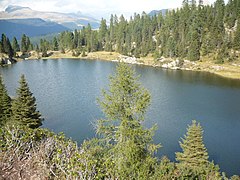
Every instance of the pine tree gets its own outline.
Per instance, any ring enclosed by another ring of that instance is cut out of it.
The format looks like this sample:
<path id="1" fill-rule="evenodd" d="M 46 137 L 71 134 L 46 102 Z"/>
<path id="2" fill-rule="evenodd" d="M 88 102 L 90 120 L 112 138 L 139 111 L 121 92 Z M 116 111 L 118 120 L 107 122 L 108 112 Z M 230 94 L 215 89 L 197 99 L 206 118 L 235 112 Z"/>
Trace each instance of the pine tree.
<path id="1" fill-rule="evenodd" d="M 141 177 L 149 177 L 151 168 L 155 162 L 155 160 L 152 156 L 154 152 L 160 146 L 152 144 L 152 140 L 154 128 L 152 129 L 144 129 L 141 123 L 144 119 L 144 115 L 150 102 L 150 95 L 148 91 L 142 87 L 139 84 L 132 69 L 126 64 L 120 63 L 117 67 L 115 76 L 110 76 L 110 86 L 109 91 L 103 91 L 102 99 L 99 102 L 103 112 L 106 116 L 106 119 L 98 121 L 97 128 L 97 132 L 103 137 L 107 144 L 107 146 L 111 147 L 108 153 L 108 163 L 111 166 L 107 168 L 114 171 L 113 174 L 122 179 L 138 179 Z"/>
<path id="2" fill-rule="evenodd" d="M 9 59 L 12 59 L 13 55 L 14 55 L 14 51 L 10 42 L 8 38 L 5 34 L 2 34 L 1 41 L 1 52 L 7 54 L 9 57 Z"/>
<path id="3" fill-rule="evenodd" d="M 109 42 L 110 40 L 109 44 L 110 48 L 109 48 L 111 52 L 113 50 L 112 45 L 115 41 L 115 29 L 116 27 L 114 25 L 114 17 L 112 14 L 110 18 L 109 33 Z"/>
<path id="4" fill-rule="evenodd" d="M 14 52 L 14 56 L 16 56 L 16 52 L 20 51 L 20 48 L 17 40 L 15 36 L 12 41 L 12 48 Z"/>
<path id="5" fill-rule="evenodd" d="M 214 5 L 215 14 L 214 16 L 214 20 L 212 28 L 213 28 L 213 37 L 212 35 L 213 42 L 216 48 L 220 48 L 223 42 L 225 30 L 224 25 L 224 12 L 225 8 L 224 4 L 224 0 L 217 0 Z"/>
<path id="6" fill-rule="evenodd" d="M 210 42 L 211 42 L 211 38 L 209 33 L 206 33 L 203 39 L 202 38 L 202 43 L 201 48 L 202 56 L 208 55 L 211 51 Z"/>
<path id="7" fill-rule="evenodd" d="M 170 57 L 171 58 L 175 56 L 176 54 L 175 49 L 176 49 L 175 45 L 176 47 L 175 42 L 177 42 L 173 39 L 174 38 L 170 36 L 168 39 L 166 46 L 166 51 L 165 49 L 166 54 L 165 52 L 166 57 Z"/>
<path id="8" fill-rule="evenodd" d="M 31 49 L 32 51 L 32 46 L 30 40 L 30 39 L 27 35 L 26 38 L 26 49 L 28 53 Z"/>
<path id="9" fill-rule="evenodd" d="M 182 142 L 180 142 L 180 146 L 181 146 L 183 152 L 176 152 L 176 160 L 180 163 L 177 163 L 177 167 L 180 171 L 180 177 L 177 179 L 221 179 L 220 177 L 219 170 L 218 166 L 215 166 L 213 162 L 209 162 L 208 159 L 209 158 L 207 150 L 203 142 L 203 130 L 200 124 L 193 120 L 191 125 L 187 127 L 187 134 L 182 138 Z"/>
<path id="10" fill-rule="evenodd" d="M 230 28 L 234 27 L 235 23 L 237 19 L 238 13 L 240 11 L 237 11 L 237 3 L 235 3 L 239 0 L 229 0 L 225 8 L 225 15 L 224 19 L 226 23 L 226 25 Z"/>
<path id="11" fill-rule="evenodd" d="M 2 34 L 1 39 L 2 49 L 2 53 L 6 53 L 7 55 L 7 49 L 8 43 L 7 42 L 7 38 L 5 34 Z"/>
<path id="12" fill-rule="evenodd" d="M 44 39 L 45 40 L 41 39 L 40 40 L 40 49 L 42 53 L 42 57 L 47 57 L 48 55 L 47 51 L 48 49 L 48 44 L 46 40 Z"/>
<path id="13" fill-rule="evenodd" d="M 190 44 L 188 50 L 188 56 L 189 60 L 194 61 L 196 61 L 200 59 L 200 39 L 198 31 L 198 28 L 196 23 L 194 23 L 191 28 L 189 34 L 190 32 Z"/>
<path id="14" fill-rule="evenodd" d="M 7 39 L 7 46 L 5 47 L 6 51 L 6 53 L 7 53 L 10 60 L 13 58 L 14 54 L 15 54 L 10 42 L 8 38 Z"/>
<path id="15" fill-rule="evenodd" d="M 99 37 L 98 38 L 101 45 L 100 49 L 101 51 L 103 47 L 104 48 L 106 42 L 107 28 L 106 20 L 104 19 L 102 19 L 100 24 L 99 31 Z"/>
<path id="16" fill-rule="evenodd" d="M 38 55 L 40 51 L 38 44 L 35 46 L 35 51 L 36 51 Z"/>
<path id="17" fill-rule="evenodd" d="M 12 119 L 13 121 L 23 125 L 25 125 L 31 128 L 36 128 L 42 125 L 42 121 L 41 114 L 36 109 L 36 100 L 29 88 L 24 75 L 22 75 L 19 82 L 20 83 L 20 87 L 17 89 L 16 94 L 17 92 L 17 97 L 13 100 L 12 107 L 12 112 L 13 114 Z"/>
<path id="18" fill-rule="evenodd" d="M 182 138 L 182 142 L 180 142 L 180 145 L 183 151 L 184 152 L 177 152 L 176 155 L 176 160 L 180 162 L 179 163 L 185 165 L 183 166 L 194 168 L 202 166 L 207 164 L 208 162 L 208 155 L 207 150 L 204 144 L 203 143 L 203 132 L 202 128 L 199 123 L 197 123 L 194 119 L 192 122 L 192 125 L 189 126 L 187 130 L 187 134 Z"/>
<path id="19" fill-rule="evenodd" d="M 76 28 L 74 31 L 74 38 L 73 42 L 74 46 L 73 44 L 74 48 L 74 49 L 78 48 L 79 42 L 78 43 L 79 39 L 79 34 Z M 57 43 L 57 39 L 55 40 L 56 42 L 54 43 Z M 58 46 L 58 45 L 57 44 L 57 46 Z"/>
<path id="20" fill-rule="evenodd" d="M 21 40 L 21 50 L 23 54 L 27 52 L 28 48 L 27 47 L 26 40 L 27 42 L 27 36 L 24 34 L 23 33 Z"/>
<path id="21" fill-rule="evenodd" d="M 93 44 L 92 41 L 93 38 L 92 35 L 93 37 L 92 33 L 92 29 L 90 24 L 88 22 L 88 25 L 86 29 L 86 42 L 87 52 L 91 52 L 93 48 L 92 45 Z"/>
<path id="22" fill-rule="evenodd" d="M 240 17 L 238 20 L 236 32 L 235 33 L 233 45 L 234 49 L 239 50 L 240 48 Z"/>
<path id="23" fill-rule="evenodd" d="M 0 125 L 3 125 L 10 119 L 11 115 L 11 99 L 8 95 L 5 85 L 4 85 L 2 76 L 0 74 Z"/>

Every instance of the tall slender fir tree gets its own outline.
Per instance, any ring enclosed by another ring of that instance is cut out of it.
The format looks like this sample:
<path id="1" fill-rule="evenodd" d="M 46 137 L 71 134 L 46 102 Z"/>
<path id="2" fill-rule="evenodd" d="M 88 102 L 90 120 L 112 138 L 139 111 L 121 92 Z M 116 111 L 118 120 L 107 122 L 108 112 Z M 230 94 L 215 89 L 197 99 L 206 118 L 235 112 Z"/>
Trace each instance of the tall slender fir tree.
<path id="1" fill-rule="evenodd" d="M 154 128 L 150 129 L 145 129 L 141 123 L 144 119 L 144 115 L 150 102 L 150 95 L 148 91 L 142 87 L 140 85 L 136 78 L 133 70 L 126 64 L 120 63 L 117 67 L 115 76 L 110 76 L 110 86 L 109 91 L 103 91 L 102 99 L 99 102 L 102 109 L 106 116 L 106 119 L 98 121 L 97 131 L 106 141 L 111 148 L 108 159 L 112 165 L 110 168 L 114 170 L 113 176 L 118 177 L 121 179 L 138 179 L 141 177 L 147 177 L 151 174 L 150 170 L 156 162 L 152 155 L 156 151 L 159 146 L 152 143 L 153 139 L 152 140 Z"/>
<path id="2" fill-rule="evenodd" d="M 29 88 L 24 75 L 22 75 L 19 82 L 20 86 L 17 90 L 16 93 L 17 93 L 17 97 L 13 100 L 12 107 L 12 114 L 13 112 L 12 120 L 22 125 L 25 125 L 31 128 L 36 128 L 42 125 L 42 121 L 41 114 L 37 110 L 36 106 L 37 106 L 35 97 L 33 95 Z"/>

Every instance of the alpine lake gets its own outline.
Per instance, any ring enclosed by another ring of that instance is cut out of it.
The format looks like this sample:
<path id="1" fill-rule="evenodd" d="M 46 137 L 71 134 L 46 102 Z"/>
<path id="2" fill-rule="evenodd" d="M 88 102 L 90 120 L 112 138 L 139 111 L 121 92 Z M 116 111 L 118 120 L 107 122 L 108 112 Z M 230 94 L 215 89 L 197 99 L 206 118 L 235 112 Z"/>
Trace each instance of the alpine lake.
<path id="1" fill-rule="evenodd" d="M 145 116 L 145 120 L 143 124 L 146 128 L 150 128 L 156 123 L 158 127 L 154 136 L 154 142 L 162 145 L 157 154 L 158 157 L 165 155 L 171 160 L 175 162 L 175 152 L 181 151 L 179 142 L 186 132 L 186 129 L 193 119 L 200 123 L 204 130 L 204 142 L 209 154 L 209 160 L 220 166 L 221 171 L 225 171 L 228 176 L 235 174 L 240 174 L 240 80 L 234 80 L 220 77 L 216 75 L 204 72 L 199 72 L 172 70 L 136 65 L 131 65 L 138 75 L 140 75 L 140 81 L 144 87 L 150 91 L 151 95 L 151 104 Z M 96 99 L 101 96 L 101 89 L 108 89 L 109 79 L 109 75 L 113 75 L 115 71 L 116 62 L 92 60 L 70 59 L 60 59 L 56 60 L 34 60 L 22 61 L 10 66 L 0 67 L 0 72 L 3 76 L 5 84 L 11 97 L 14 97 L 20 75 L 24 73 L 30 88 L 37 100 L 37 107 L 44 118 L 43 126 L 52 130 L 57 133 L 62 131 L 68 137 L 78 142 L 79 146 L 85 140 L 96 136 L 95 132 L 94 125 L 98 119 L 104 118 Z"/>

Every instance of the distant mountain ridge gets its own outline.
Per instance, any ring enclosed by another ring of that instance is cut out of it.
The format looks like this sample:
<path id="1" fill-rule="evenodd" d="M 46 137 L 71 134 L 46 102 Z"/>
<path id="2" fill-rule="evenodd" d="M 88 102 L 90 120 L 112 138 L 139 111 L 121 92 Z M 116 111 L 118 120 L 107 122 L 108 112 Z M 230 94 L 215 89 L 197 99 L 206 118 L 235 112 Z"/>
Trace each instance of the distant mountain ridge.
<path id="1" fill-rule="evenodd" d="M 84 15 L 80 12 L 76 13 L 69 13 L 49 12 L 45 12 L 33 10 L 28 7 L 17 6 L 13 5 L 9 5 L 5 10 L 0 12 L 0 33 L 5 33 L 11 38 L 14 36 L 19 37 L 19 34 L 25 33 L 29 36 L 37 36 L 52 33 L 60 32 L 65 30 L 69 30 L 80 29 L 84 26 L 90 24 L 93 29 L 99 28 L 100 21 L 96 19 L 89 16 Z"/>
<path id="2" fill-rule="evenodd" d="M 47 34 L 65 31 L 66 30 L 71 30 L 67 28 L 54 22 L 47 22 L 39 18 L 30 18 L 28 19 L 5 19 L 7 20 L 0 19 L 0 33 L 5 33 L 11 40 L 14 36 L 18 39 L 20 39 L 22 35 L 23 34 L 27 34 L 25 35 L 32 37 Z"/>
<path id="3" fill-rule="evenodd" d="M 0 19 L 20 19 L 35 18 L 39 18 L 44 20 L 45 21 L 51 21 L 67 27 L 68 28 L 74 29 L 79 29 L 83 26 L 87 26 L 89 22 L 89 24 L 93 27 L 91 28 L 98 28 L 100 23 L 100 21 L 96 19 L 89 16 L 87 16 L 79 12 L 77 13 L 69 13 L 51 12 L 47 12 L 32 10 L 32 9 L 28 7 L 17 6 L 9 5 L 5 10 L 5 11 L 0 12 Z M 74 28 L 72 26 L 74 25 L 71 25 L 71 27 L 68 26 L 69 22 L 75 25 Z"/>

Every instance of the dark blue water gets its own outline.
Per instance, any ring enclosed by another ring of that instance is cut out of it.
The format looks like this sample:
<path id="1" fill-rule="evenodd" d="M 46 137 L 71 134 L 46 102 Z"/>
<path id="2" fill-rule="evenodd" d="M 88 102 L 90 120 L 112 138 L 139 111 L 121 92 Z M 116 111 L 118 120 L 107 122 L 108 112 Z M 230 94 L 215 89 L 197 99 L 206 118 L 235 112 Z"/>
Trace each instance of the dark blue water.
<path id="1" fill-rule="evenodd" d="M 227 175 L 240 174 L 240 81 L 232 80 L 219 77 L 208 73 L 166 70 L 142 66 L 133 66 L 137 73 L 141 75 L 140 81 L 150 92 L 152 96 L 152 100 L 151 105 L 146 115 L 145 127 L 150 127 L 157 123 L 158 127 L 154 137 L 155 143 L 161 143 L 163 147 L 159 149 L 158 156 L 167 155 L 171 160 L 175 159 L 175 152 L 181 150 L 178 143 L 180 139 L 186 132 L 187 125 L 194 119 L 200 122 L 204 130 L 204 141 L 209 153 L 210 159 L 220 166 L 221 170 L 227 172 Z M 21 74 L 25 74 L 31 90 L 37 99 L 38 108 L 45 119 L 43 126 L 51 129 L 56 132 L 62 131 L 68 136 L 80 143 L 85 139 L 92 138 L 95 134 L 93 126 L 97 119 L 104 117 L 96 102 L 96 98 L 100 96 L 102 88 L 107 88 L 109 75 L 114 73 L 116 64 L 111 62 L 63 59 L 61 60 L 43 60 L 23 61 L 8 67 L 0 68 L 0 72 L 3 76 L 8 90 L 11 96 L 15 96 L 15 90 L 18 85 L 18 81 Z"/>

